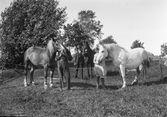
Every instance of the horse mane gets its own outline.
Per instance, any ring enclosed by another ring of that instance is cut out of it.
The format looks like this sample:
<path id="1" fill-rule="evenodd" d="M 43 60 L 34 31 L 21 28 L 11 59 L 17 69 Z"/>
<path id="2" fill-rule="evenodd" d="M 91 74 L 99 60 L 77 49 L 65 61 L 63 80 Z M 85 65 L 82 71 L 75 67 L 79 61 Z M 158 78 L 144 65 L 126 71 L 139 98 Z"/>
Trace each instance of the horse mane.
<path id="1" fill-rule="evenodd" d="M 113 40 L 111 38 L 106 38 L 98 40 L 101 41 L 99 42 L 105 44 L 109 44 L 113 43 Z"/>
<path id="2" fill-rule="evenodd" d="M 53 41 L 52 39 L 50 40 L 49 41 L 47 45 L 47 48 L 49 51 L 51 57 L 53 55 L 55 51 L 54 52 Z"/>
<path id="3" fill-rule="evenodd" d="M 106 48 L 120 48 L 126 51 L 127 50 L 116 43 L 113 43 L 113 40 L 110 38 L 103 38 L 105 39 L 101 39 L 100 38 L 99 43 L 104 44 L 108 47 Z"/>
<path id="4" fill-rule="evenodd" d="M 90 47 L 88 42 L 86 40 L 85 44 L 86 48 L 89 48 L 87 49 L 92 50 Z"/>
<path id="5" fill-rule="evenodd" d="M 127 52 L 127 50 L 121 46 L 117 44 L 113 43 L 108 42 L 110 43 L 105 43 L 108 41 L 104 41 L 103 45 L 104 43 L 105 45 L 105 47 L 108 48 L 115 48 L 123 50 Z"/>

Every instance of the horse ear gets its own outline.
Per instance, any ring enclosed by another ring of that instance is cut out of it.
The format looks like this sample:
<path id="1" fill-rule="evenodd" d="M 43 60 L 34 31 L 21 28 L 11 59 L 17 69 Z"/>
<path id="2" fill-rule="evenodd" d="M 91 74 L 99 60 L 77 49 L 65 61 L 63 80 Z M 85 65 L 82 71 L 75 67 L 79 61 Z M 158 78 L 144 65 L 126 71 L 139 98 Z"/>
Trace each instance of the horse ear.
<path id="1" fill-rule="evenodd" d="M 99 39 L 99 44 L 103 44 L 102 43 Z"/>
<path id="2" fill-rule="evenodd" d="M 63 50 L 65 49 L 63 45 L 61 43 L 60 46 Z"/>

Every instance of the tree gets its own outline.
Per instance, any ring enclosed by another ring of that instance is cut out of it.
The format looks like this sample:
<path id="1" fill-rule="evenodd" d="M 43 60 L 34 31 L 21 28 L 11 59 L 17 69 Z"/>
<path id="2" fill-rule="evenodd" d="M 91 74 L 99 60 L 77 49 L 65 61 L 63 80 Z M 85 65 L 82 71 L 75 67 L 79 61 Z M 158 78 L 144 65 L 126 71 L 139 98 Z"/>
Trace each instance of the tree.
<path id="1" fill-rule="evenodd" d="M 92 41 L 92 38 L 95 37 L 101 37 L 102 33 L 101 30 L 103 26 L 103 25 L 100 24 L 100 21 L 96 21 L 95 18 L 96 18 L 95 14 L 96 13 L 90 10 L 86 10 L 88 11 L 82 11 L 78 13 L 79 24 L 80 24 L 86 34 L 90 37 L 89 40 Z"/>
<path id="2" fill-rule="evenodd" d="M 23 56 L 26 49 L 31 46 L 35 45 L 36 46 L 45 46 L 50 38 L 57 37 L 60 35 L 60 31 L 59 31 L 62 27 L 66 20 L 66 15 L 67 17 L 66 11 L 65 13 L 66 8 L 62 8 L 58 7 L 59 3 L 58 1 L 52 0 L 15 0 L 12 4 L 1 13 L 2 21 L 0 25 L 0 26 L 2 30 L 2 36 L 1 34 L 3 47 L 2 49 L 4 54 L 3 55 L 6 62 L 15 63 L 19 63 L 23 60 Z"/>
<path id="3" fill-rule="evenodd" d="M 78 20 L 73 20 L 75 21 L 71 24 L 67 24 L 67 27 L 66 25 L 64 29 L 65 31 L 65 35 L 68 39 L 69 45 L 74 46 L 82 44 L 85 41 L 87 41 L 92 44 L 94 40 L 92 39 L 96 37 L 101 37 L 102 34 L 101 29 L 104 26 L 100 24 L 100 21 L 96 21 L 95 19 L 96 17 L 94 12 L 90 10 L 85 10 L 78 13 Z"/>
<path id="4" fill-rule="evenodd" d="M 140 40 L 135 40 L 132 44 L 131 49 L 140 47 L 143 48 L 145 47 L 143 46 L 144 44 L 144 42 L 140 42 Z"/>
<path id="5" fill-rule="evenodd" d="M 88 35 L 87 35 L 79 24 L 78 22 L 77 22 L 73 24 L 69 24 L 66 26 L 64 26 L 65 33 L 65 37 L 69 37 L 67 39 L 69 40 L 65 40 L 67 45 L 72 46 L 83 45 L 83 43 L 88 37 Z"/>
<path id="6" fill-rule="evenodd" d="M 163 56 L 167 55 L 167 43 L 163 43 L 161 46 L 161 56 Z"/>

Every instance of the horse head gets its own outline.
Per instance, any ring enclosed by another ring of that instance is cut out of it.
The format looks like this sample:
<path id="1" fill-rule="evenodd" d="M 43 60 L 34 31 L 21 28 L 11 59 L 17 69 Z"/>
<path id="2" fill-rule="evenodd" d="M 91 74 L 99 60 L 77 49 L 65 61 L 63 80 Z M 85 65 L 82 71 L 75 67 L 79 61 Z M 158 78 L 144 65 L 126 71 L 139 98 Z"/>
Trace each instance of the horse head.
<path id="1" fill-rule="evenodd" d="M 63 54 L 63 56 L 67 57 L 67 58 L 70 62 L 73 58 L 70 51 L 63 45 L 60 46 L 63 48 L 63 49 L 61 53 Z"/>
<path id="2" fill-rule="evenodd" d="M 54 53 L 59 52 L 64 49 L 62 46 L 62 44 L 57 42 L 57 41 L 54 42 L 52 38 L 48 43 L 47 45 L 47 49 L 48 48 L 50 52 Z"/>
<path id="3" fill-rule="evenodd" d="M 104 60 L 104 59 L 108 57 L 108 52 L 106 48 L 102 45 L 99 45 L 99 49 L 97 58 L 96 58 L 99 64 L 100 63 Z"/>

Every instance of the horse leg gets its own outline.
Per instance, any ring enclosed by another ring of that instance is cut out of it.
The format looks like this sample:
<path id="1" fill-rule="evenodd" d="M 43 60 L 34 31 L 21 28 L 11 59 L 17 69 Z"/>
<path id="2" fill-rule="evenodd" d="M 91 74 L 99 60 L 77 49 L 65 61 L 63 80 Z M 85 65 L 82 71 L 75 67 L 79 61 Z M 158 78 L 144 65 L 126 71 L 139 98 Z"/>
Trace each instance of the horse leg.
<path id="1" fill-rule="evenodd" d="M 107 71 L 105 65 L 102 70 L 103 76 L 101 79 L 103 90 L 105 87 L 105 79 L 107 75 Z"/>
<path id="2" fill-rule="evenodd" d="M 91 77 L 93 78 L 94 77 L 93 72 L 93 64 L 91 64 L 91 69 L 90 67 L 91 71 Z"/>
<path id="3" fill-rule="evenodd" d="M 31 66 L 30 71 L 30 85 L 31 83 L 34 87 L 34 81 L 33 76 L 34 72 L 34 68 L 35 67 Z"/>
<path id="4" fill-rule="evenodd" d="M 125 67 L 122 65 L 120 65 L 120 69 L 123 82 L 122 89 L 126 87 L 125 72 Z"/>
<path id="5" fill-rule="evenodd" d="M 64 72 L 62 75 L 62 83 L 61 81 L 62 85 L 62 89 L 64 86 Z"/>
<path id="6" fill-rule="evenodd" d="M 60 78 L 59 83 L 60 87 L 60 91 L 62 91 L 62 89 L 63 83 L 62 85 L 63 81 L 62 82 L 63 78 L 63 74 L 60 68 L 59 67 L 58 65 L 58 70 L 59 80 Z"/>
<path id="7" fill-rule="evenodd" d="M 87 64 L 87 68 L 88 78 L 90 78 L 90 74 L 89 69 L 90 68 L 88 62 Z"/>
<path id="8" fill-rule="evenodd" d="M 61 92 L 63 87 L 64 87 L 64 74 L 62 72 L 61 77 L 60 84 L 61 82 L 60 86 L 61 90 L 60 88 Z"/>
<path id="9" fill-rule="evenodd" d="M 95 77 L 97 78 L 96 83 L 96 88 L 99 89 L 99 86 L 100 76 Z"/>
<path id="10" fill-rule="evenodd" d="M 146 82 L 147 72 L 146 66 L 143 66 L 143 72 L 144 80 L 143 84 Z"/>
<path id="11" fill-rule="evenodd" d="M 28 62 L 26 62 L 25 65 L 25 73 L 24 82 L 24 86 L 27 87 L 27 80 L 28 68 Z"/>
<path id="12" fill-rule="evenodd" d="M 81 76 L 83 80 L 83 65 L 81 65 Z"/>
<path id="13" fill-rule="evenodd" d="M 138 80 L 138 75 L 139 77 L 140 73 L 139 67 L 136 68 L 137 76 L 135 76 L 135 78 L 133 82 L 130 84 L 134 85 L 137 84 Z"/>
<path id="14" fill-rule="evenodd" d="M 44 89 L 47 89 L 47 82 L 48 70 L 48 65 L 44 65 Z"/>
<path id="15" fill-rule="evenodd" d="M 78 76 L 78 70 L 79 66 L 77 64 L 75 74 L 75 78 L 79 77 Z"/>
<path id="16" fill-rule="evenodd" d="M 62 76 L 59 81 L 60 89 L 61 92 L 62 90 Z"/>
<path id="17" fill-rule="evenodd" d="M 70 89 L 70 73 L 69 68 L 66 72 L 66 86 L 69 91 Z"/>
<path id="18" fill-rule="evenodd" d="M 51 68 L 50 75 L 50 88 L 53 87 L 53 81 L 54 69 L 56 68 Z"/>
<path id="19" fill-rule="evenodd" d="M 102 86 L 104 90 L 105 87 L 105 78 L 101 78 Z"/>

